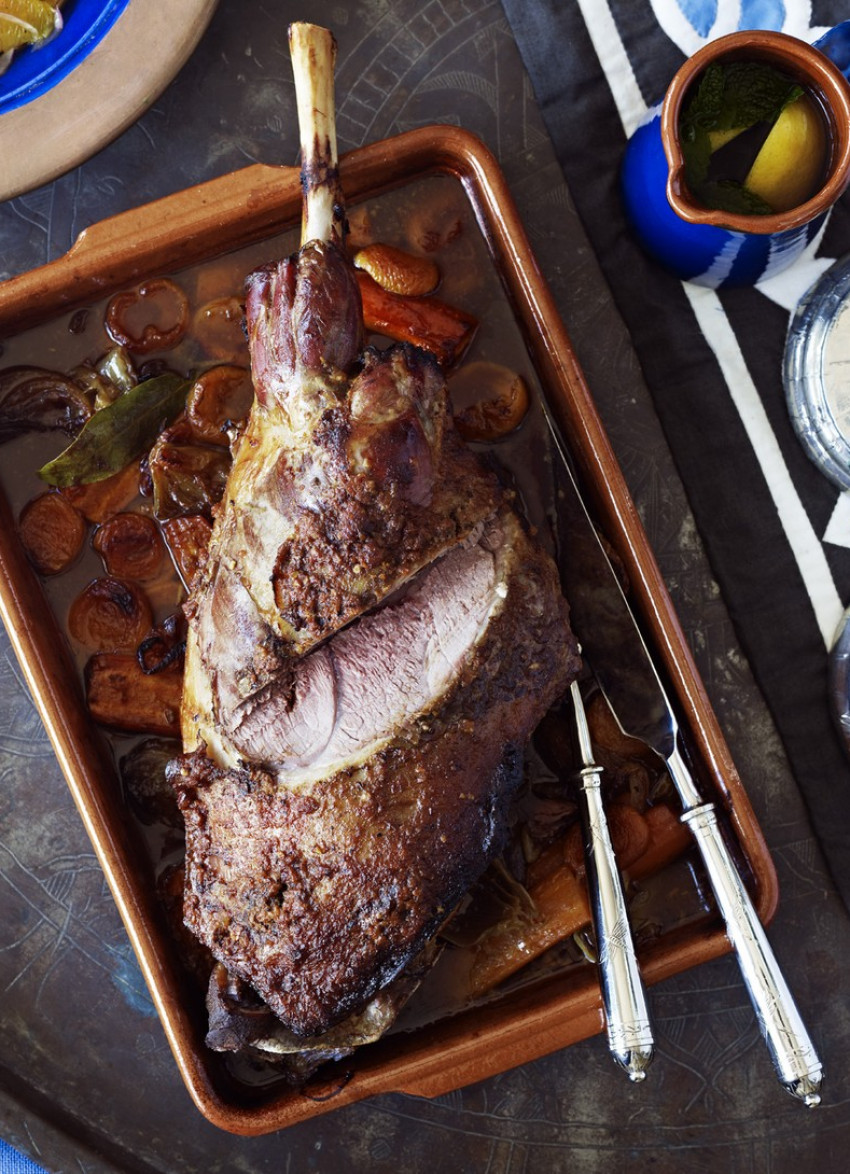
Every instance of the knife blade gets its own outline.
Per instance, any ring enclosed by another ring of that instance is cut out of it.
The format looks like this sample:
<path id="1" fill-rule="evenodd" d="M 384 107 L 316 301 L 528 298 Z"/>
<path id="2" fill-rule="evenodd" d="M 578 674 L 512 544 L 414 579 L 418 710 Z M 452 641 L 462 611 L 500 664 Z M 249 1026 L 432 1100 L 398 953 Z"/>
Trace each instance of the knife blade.
<path id="1" fill-rule="evenodd" d="M 600 687 L 623 731 L 647 743 L 665 762 L 682 804 L 682 820 L 690 829 L 699 848 L 725 926 L 779 1080 L 789 1092 L 810 1107 L 819 1104 L 823 1067 L 746 889 L 723 838 L 712 802 L 704 802 L 684 758 L 676 715 L 617 575 L 586 507 L 557 431 L 551 428 L 558 459 L 552 462 L 558 496 L 558 531 L 563 547 L 561 571 L 575 632 Z"/>
<path id="2" fill-rule="evenodd" d="M 579 795 L 585 852 L 586 873 L 595 938 L 609 1049 L 613 1057 L 626 1071 L 633 1082 L 643 1081 L 654 1054 L 654 1041 L 644 987 L 641 979 L 624 896 L 601 794 L 601 768 L 596 764 L 580 684 L 574 679 L 571 689 L 577 739 L 581 761 Z"/>

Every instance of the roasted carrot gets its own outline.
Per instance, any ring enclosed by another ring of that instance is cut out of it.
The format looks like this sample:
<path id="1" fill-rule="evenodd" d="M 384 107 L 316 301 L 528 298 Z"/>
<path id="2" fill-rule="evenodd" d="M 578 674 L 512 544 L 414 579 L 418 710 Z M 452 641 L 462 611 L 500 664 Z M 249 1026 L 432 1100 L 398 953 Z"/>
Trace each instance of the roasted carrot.
<path id="1" fill-rule="evenodd" d="M 50 491 L 35 498 L 24 507 L 19 520 L 19 535 L 32 563 L 42 575 L 56 575 L 66 570 L 80 553 L 85 538 L 86 526 L 84 518 L 60 493 Z"/>
<path id="2" fill-rule="evenodd" d="M 433 353 L 444 368 L 448 368 L 458 361 L 468 346 L 477 328 L 477 319 L 459 309 L 432 297 L 403 297 L 384 290 L 365 272 L 358 271 L 357 276 L 363 307 L 364 324 L 367 330 L 396 340 L 409 342 Z"/>
<path id="3" fill-rule="evenodd" d="M 666 804 L 657 803 L 644 813 L 645 822 L 649 831 L 649 842 L 643 854 L 628 867 L 629 876 L 636 880 L 652 875 L 680 856 L 692 843 L 692 834 L 676 812 Z"/>
<path id="4" fill-rule="evenodd" d="M 85 675 L 87 704 L 94 719 L 104 725 L 120 731 L 174 737 L 180 734 L 179 715 L 182 692 L 182 668 L 176 666 L 155 674 L 144 674 L 133 653 L 98 653 L 88 661 Z"/>
<path id="5" fill-rule="evenodd" d="M 650 844 L 650 831 L 644 814 L 625 804 L 611 803 L 606 809 L 608 827 L 618 866 L 623 871 L 630 868 L 647 850 Z M 584 856 L 581 829 L 578 824 L 574 824 L 567 833 L 563 842 L 564 860 L 580 878 L 585 873 Z"/>
<path id="6" fill-rule="evenodd" d="M 538 861 L 537 880 L 529 890 L 536 912 L 518 925 L 515 918 L 482 940 L 474 952 L 470 975 L 471 994 L 476 997 L 504 981 L 519 969 L 559 942 L 570 937 L 590 922 L 590 910 L 585 886 L 563 862 L 561 845 L 553 845 Z"/>
<path id="7" fill-rule="evenodd" d="M 548 847 L 528 869 L 527 887 L 534 909 L 533 915 L 516 916 L 481 941 L 474 951 L 470 974 L 471 993 L 477 996 L 497 985 L 557 943 L 566 939 L 590 923 L 590 911 L 585 883 L 565 859 L 565 839 Z M 630 879 L 641 879 L 654 874 L 680 856 L 691 843 L 690 834 L 673 810 L 664 804 L 657 804 L 640 816 L 648 833 L 643 852 L 628 866 L 627 873 Z M 610 811 L 615 812 L 619 805 L 613 804 Z"/>

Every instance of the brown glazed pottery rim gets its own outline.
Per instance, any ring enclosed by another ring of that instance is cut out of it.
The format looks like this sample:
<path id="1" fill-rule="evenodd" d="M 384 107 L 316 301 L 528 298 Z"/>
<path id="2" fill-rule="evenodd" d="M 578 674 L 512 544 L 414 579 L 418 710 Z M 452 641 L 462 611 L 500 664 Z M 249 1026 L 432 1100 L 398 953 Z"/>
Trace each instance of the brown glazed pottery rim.
<path id="1" fill-rule="evenodd" d="M 268 1133 L 373 1095 L 398 1092 L 434 1097 L 538 1058 L 604 1029 L 599 983 L 593 967 L 559 974 L 411 1033 L 398 1033 L 360 1050 L 330 1075 L 305 1089 L 248 1087 L 231 1079 L 219 1056 L 206 1047 L 202 1000 L 187 995 L 173 943 L 164 930 L 146 869 L 138 865 L 112 763 L 107 763 L 54 620 L 23 551 L 6 497 L 0 492 L 0 613 L 128 932 L 189 1094 L 202 1114 L 219 1128 L 243 1135 Z M 447 126 L 428 126 L 351 152 L 340 161 L 343 184 L 351 203 L 433 174 L 451 175 L 462 183 L 527 343 L 545 398 L 583 482 L 590 507 L 621 560 L 644 633 L 675 701 L 692 763 L 706 796 L 725 812 L 738 855 L 747 862 L 755 906 L 762 921 L 771 919 L 778 899 L 776 874 L 762 835 L 703 686 L 641 522 L 546 283 L 540 273 L 506 183 L 493 156 L 472 134 Z M 171 272 L 272 237 L 298 223 L 301 195 L 297 169 L 255 165 L 88 227 L 69 253 L 48 265 L 0 283 L 0 337 L 6 338 L 149 277 Z M 717 916 L 685 925 L 641 949 L 642 974 L 650 984 L 730 951 L 730 943 Z"/>
<path id="2" fill-rule="evenodd" d="M 686 222 L 713 226 L 746 233 L 766 235 L 801 227 L 827 211 L 850 184 L 850 86 L 836 65 L 818 50 L 800 39 L 778 32 L 753 30 L 729 34 L 706 45 L 686 61 L 673 78 L 663 101 L 661 119 L 662 141 L 669 168 L 667 198 L 674 212 Z M 774 64 L 814 93 L 828 122 L 831 154 L 826 182 L 811 199 L 789 211 L 767 215 L 748 215 L 704 208 L 696 201 L 688 189 L 678 129 L 683 104 L 694 82 L 716 60 L 756 59 Z"/>

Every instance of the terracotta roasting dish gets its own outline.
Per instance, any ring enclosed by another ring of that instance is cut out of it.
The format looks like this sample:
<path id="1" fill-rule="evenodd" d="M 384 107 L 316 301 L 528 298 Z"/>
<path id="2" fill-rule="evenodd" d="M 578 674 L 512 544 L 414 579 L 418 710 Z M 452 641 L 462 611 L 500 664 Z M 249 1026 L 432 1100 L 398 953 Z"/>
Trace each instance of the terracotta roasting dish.
<path id="1" fill-rule="evenodd" d="M 396 1091 L 432 1097 L 539 1057 L 603 1030 L 597 973 L 586 960 L 556 958 L 481 999 L 417 1014 L 415 998 L 399 1028 L 296 1090 L 256 1070 L 246 1076 L 205 1045 L 206 1019 L 202 997 L 188 982 L 158 902 L 144 836 L 129 814 L 116 765 L 125 748 L 92 720 L 85 703 L 80 664 L 62 630 L 65 605 L 52 585 L 39 580 L 18 538 L 17 518 L 26 499 L 44 488 L 31 472 L 43 459 L 11 444 L 3 455 L 0 503 L 0 601 L 4 622 L 122 916 L 187 1088 L 199 1109 L 214 1125 L 239 1134 L 267 1133 L 372 1095 Z M 342 161 L 343 183 L 352 212 L 362 205 L 378 220 L 382 201 L 417 201 L 431 183 L 455 188 L 466 206 L 475 255 L 486 271 L 481 316 L 494 318 L 475 345 L 511 331 L 534 395 L 530 436 L 508 444 L 495 455 L 510 464 L 522 497 L 533 500 L 535 468 L 534 427 L 545 430 L 546 413 L 556 422 L 581 479 L 588 504 L 626 571 L 635 610 L 679 708 L 684 737 L 705 797 L 718 803 L 762 921 L 771 919 L 777 900 L 776 878 L 766 847 L 697 673 L 629 493 L 497 165 L 477 139 L 452 127 L 428 127 L 349 153 Z M 297 227 L 302 209 L 298 170 L 257 165 L 94 225 L 58 261 L 0 285 L 0 337 L 4 342 L 3 365 L 36 361 L 26 349 L 56 336 L 58 355 L 77 312 L 149 278 L 187 273 L 232 256 L 242 272 L 293 247 L 281 236 Z M 728 951 L 728 940 L 710 904 L 680 903 L 683 875 L 699 888 L 691 872 L 679 872 L 666 902 L 665 873 L 656 880 L 655 904 L 667 908 L 660 929 L 640 946 L 640 962 L 650 984 Z"/>

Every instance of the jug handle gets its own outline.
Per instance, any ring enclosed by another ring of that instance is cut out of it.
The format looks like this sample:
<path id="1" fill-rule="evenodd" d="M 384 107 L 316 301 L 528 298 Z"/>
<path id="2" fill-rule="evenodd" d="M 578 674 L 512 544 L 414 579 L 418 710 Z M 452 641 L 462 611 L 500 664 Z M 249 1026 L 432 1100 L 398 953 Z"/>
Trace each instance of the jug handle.
<path id="1" fill-rule="evenodd" d="M 850 19 L 839 23 L 829 30 L 813 43 L 813 47 L 820 51 L 832 61 L 850 82 Z"/>

